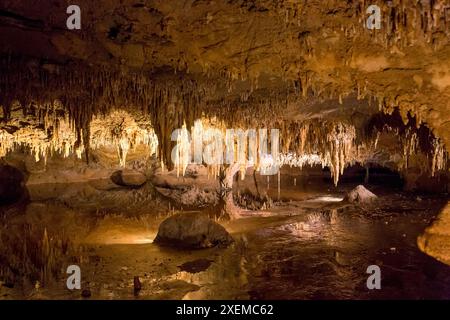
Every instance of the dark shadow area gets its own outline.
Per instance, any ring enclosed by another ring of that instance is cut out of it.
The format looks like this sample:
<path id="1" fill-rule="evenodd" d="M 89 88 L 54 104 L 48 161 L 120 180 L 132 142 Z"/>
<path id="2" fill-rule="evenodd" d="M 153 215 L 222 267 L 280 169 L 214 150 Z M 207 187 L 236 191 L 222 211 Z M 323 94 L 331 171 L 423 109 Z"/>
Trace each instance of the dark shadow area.
<path id="1" fill-rule="evenodd" d="M 19 202 L 25 201 L 29 198 L 27 190 L 25 187 L 25 178 L 22 172 L 16 168 L 8 165 L 0 165 L 0 206 L 5 206 L 13 204 Z"/>
<path id="2" fill-rule="evenodd" d="M 388 188 L 393 188 L 400 189 L 403 187 L 404 183 L 403 179 L 399 173 L 388 168 L 376 165 L 368 165 L 364 167 L 358 164 L 345 168 L 344 173 L 340 178 L 339 183 L 350 183 L 361 184 L 374 185 L 378 187 L 384 186 Z"/>

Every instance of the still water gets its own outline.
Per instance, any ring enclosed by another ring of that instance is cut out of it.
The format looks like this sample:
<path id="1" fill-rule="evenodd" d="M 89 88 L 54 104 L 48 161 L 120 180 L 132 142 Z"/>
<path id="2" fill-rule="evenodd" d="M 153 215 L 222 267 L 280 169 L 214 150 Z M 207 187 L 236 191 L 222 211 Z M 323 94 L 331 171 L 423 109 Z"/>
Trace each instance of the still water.
<path id="1" fill-rule="evenodd" d="M 66 288 L 66 267 L 71 264 L 80 265 L 82 273 L 82 288 L 90 290 L 92 299 L 450 299 L 450 268 L 419 251 L 415 239 L 433 219 L 448 199 L 444 197 L 426 197 L 419 199 L 399 193 L 386 193 L 379 205 L 368 208 L 338 205 L 343 192 L 316 192 L 303 195 L 302 200 L 281 202 L 266 211 L 249 211 L 242 219 L 222 223 L 236 241 L 230 247 L 191 251 L 163 248 L 152 243 L 160 222 L 175 211 L 174 206 L 156 194 L 151 187 L 141 190 L 102 190 L 97 186 L 81 186 L 42 188 L 31 192 L 32 202 L 20 206 L 10 207 L 2 210 L 0 231 L 1 241 L 0 266 L 2 282 L 0 289 L 0 299 L 83 299 L 79 290 L 71 291 Z M 368 290 L 366 286 L 367 275 L 366 270 L 369 265 L 379 265 L 382 273 L 381 290 Z M 133 291 L 133 279 L 138 276 L 143 288 L 138 292 Z"/>

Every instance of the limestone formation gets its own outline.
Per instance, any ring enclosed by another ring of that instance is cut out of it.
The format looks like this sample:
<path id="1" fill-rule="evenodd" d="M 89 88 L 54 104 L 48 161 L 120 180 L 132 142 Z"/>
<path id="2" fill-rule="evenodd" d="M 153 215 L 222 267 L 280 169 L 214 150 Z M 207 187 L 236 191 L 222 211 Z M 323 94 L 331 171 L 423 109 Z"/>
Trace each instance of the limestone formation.
<path id="1" fill-rule="evenodd" d="M 143 185 L 147 180 L 145 176 L 141 173 L 136 171 L 128 170 L 119 170 L 114 172 L 111 176 L 111 180 L 116 184 L 121 186 L 132 187 L 139 187 Z"/>
<path id="2" fill-rule="evenodd" d="M 434 257 L 443 263 L 450 264 L 450 204 L 448 204 L 442 211 L 434 222 L 426 229 L 422 235 L 418 238 L 417 243 L 420 249 L 424 252 Z"/>
<path id="3" fill-rule="evenodd" d="M 195 249 L 207 248 L 217 246 L 226 246 L 233 242 L 233 239 L 223 227 L 206 216 L 199 213 L 186 212 L 174 215 L 163 221 L 160 226 L 154 242 L 163 245 L 165 245 L 186 248 L 197 248 Z"/>
<path id="4" fill-rule="evenodd" d="M 370 191 L 366 189 L 363 185 L 358 185 L 358 186 L 349 192 L 347 194 L 344 199 L 344 201 L 346 201 L 350 203 L 365 204 L 370 203 L 376 200 L 378 197 Z"/>

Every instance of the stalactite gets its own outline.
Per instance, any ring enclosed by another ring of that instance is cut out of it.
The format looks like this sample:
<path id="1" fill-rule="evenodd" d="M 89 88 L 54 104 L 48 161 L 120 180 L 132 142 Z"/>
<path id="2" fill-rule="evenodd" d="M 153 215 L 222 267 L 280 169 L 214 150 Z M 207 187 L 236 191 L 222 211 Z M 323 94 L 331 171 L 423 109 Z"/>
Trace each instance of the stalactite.
<path id="1" fill-rule="evenodd" d="M 382 16 L 386 17 L 385 26 L 380 30 L 371 33 L 371 38 L 386 47 L 391 47 L 396 46 L 401 49 L 414 43 L 419 39 L 423 39 L 428 43 L 435 42 L 439 42 L 439 34 L 443 33 L 447 34 L 449 32 L 446 17 L 449 8 L 449 4 L 447 0 L 422 1 L 407 2 L 403 0 L 395 0 L 376 4 L 380 6 Z M 364 24 L 367 17 L 365 9 L 371 4 L 363 0 L 353 1 L 353 5 L 357 10 L 354 11 L 358 17 L 357 22 L 358 25 Z M 436 43 L 435 49 L 439 48 L 439 43 Z"/>
<path id="2" fill-rule="evenodd" d="M 431 170 L 431 176 L 434 177 L 436 172 L 440 170 L 444 170 L 447 168 L 448 158 L 448 154 L 445 149 L 444 145 L 442 143 L 439 139 L 434 139 L 433 142 L 433 152 Z"/>
<path id="3" fill-rule="evenodd" d="M 418 119 L 420 117 L 413 117 L 411 112 L 403 112 L 395 107 L 390 115 L 379 114 L 373 121 L 372 136 L 375 140 L 374 146 L 376 150 L 380 135 L 384 133 L 396 137 L 400 148 L 401 161 L 397 161 L 397 169 L 401 172 L 406 172 L 411 163 L 411 159 L 417 158 L 418 153 L 424 155 L 431 160 L 413 164 L 419 166 L 423 172 L 429 172 L 430 176 L 434 176 L 436 171 L 445 170 L 448 165 L 448 152 L 440 139 L 434 136 L 432 132 L 422 123 Z"/>
<path id="4" fill-rule="evenodd" d="M 53 113 L 52 112 L 41 118 L 45 122 L 41 124 L 40 120 L 29 116 L 25 119 L 16 113 L 14 118 L 0 127 L 0 156 L 4 156 L 8 153 L 23 146 L 27 147 L 34 156 L 36 161 L 45 160 L 54 153 L 60 154 L 64 157 L 68 157 L 72 154 L 76 154 L 78 158 L 82 157 L 83 152 L 85 152 L 84 145 L 79 143 L 74 127 L 69 120 L 68 115 L 64 115 L 59 120 Z M 156 153 L 157 144 L 157 138 L 149 124 L 145 128 L 141 128 L 128 113 L 121 111 L 117 111 L 107 115 L 95 117 L 88 127 L 93 130 L 83 135 L 84 139 L 88 139 L 90 147 L 96 149 L 100 147 L 109 145 L 116 146 L 118 150 L 119 164 L 124 166 L 126 161 L 126 155 L 129 149 L 141 144 L 148 145 L 150 150 L 150 154 Z M 20 121 L 25 121 L 35 124 L 24 127 L 20 127 Z M 9 127 L 14 127 L 19 128 L 12 133 L 6 132 Z"/>

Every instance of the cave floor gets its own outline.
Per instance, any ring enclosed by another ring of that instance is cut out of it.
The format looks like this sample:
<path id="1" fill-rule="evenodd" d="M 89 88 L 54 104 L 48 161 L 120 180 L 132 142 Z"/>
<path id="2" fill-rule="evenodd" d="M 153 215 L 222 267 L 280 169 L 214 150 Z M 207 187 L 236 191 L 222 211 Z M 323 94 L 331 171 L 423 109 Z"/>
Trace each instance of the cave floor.
<path id="1" fill-rule="evenodd" d="M 52 200 L 31 202 L 24 213 L 18 212 L 2 226 L 2 233 L 6 234 L 5 227 L 25 223 L 42 224 L 55 239 L 59 231 L 69 227 L 76 230 L 67 236 L 78 246 L 77 254 L 60 255 L 55 278 L 43 285 L 36 286 L 35 280 L 22 280 L 34 277 L 23 270 L 33 270 L 22 266 L 31 261 L 21 261 L 19 253 L 14 263 L 23 267 L 21 278 L 16 273 L 16 283 L 0 286 L 0 299 L 83 299 L 79 290 L 70 291 L 66 287 L 65 267 L 70 264 L 80 264 L 82 276 L 82 288 L 91 290 L 91 299 L 446 299 L 450 298 L 450 268 L 419 251 L 416 244 L 417 237 L 434 218 L 448 199 L 435 196 L 418 198 L 398 192 L 381 195 L 382 199 L 377 205 L 363 208 L 351 205 L 343 205 L 336 201 L 342 198 L 342 192 L 315 192 L 301 200 L 281 202 L 266 211 L 247 211 L 242 219 L 222 223 L 237 241 L 229 247 L 187 251 L 159 247 L 152 243 L 159 224 L 167 215 L 153 213 L 153 207 L 133 217 L 117 214 L 91 216 L 73 209 L 67 204 Z M 367 266 L 376 264 L 382 269 L 381 290 L 367 290 Z M 133 291 L 133 279 L 137 275 L 143 287 L 138 293 Z M 2 260 L 2 267 L 13 262 Z"/>

